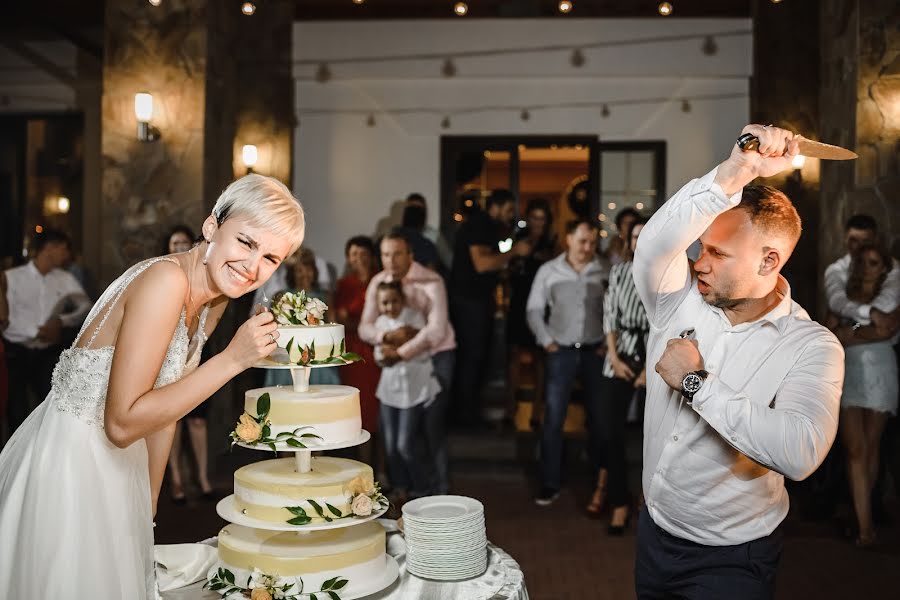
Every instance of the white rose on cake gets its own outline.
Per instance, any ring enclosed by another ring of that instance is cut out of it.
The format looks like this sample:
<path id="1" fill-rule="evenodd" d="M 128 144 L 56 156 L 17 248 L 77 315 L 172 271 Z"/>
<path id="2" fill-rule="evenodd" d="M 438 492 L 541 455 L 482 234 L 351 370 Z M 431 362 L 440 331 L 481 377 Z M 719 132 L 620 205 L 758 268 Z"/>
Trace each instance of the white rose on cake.
<path id="1" fill-rule="evenodd" d="M 373 500 L 368 496 L 363 494 L 359 494 L 352 500 L 351 509 L 354 515 L 362 517 L 371 515 L 373 508 Z"/>

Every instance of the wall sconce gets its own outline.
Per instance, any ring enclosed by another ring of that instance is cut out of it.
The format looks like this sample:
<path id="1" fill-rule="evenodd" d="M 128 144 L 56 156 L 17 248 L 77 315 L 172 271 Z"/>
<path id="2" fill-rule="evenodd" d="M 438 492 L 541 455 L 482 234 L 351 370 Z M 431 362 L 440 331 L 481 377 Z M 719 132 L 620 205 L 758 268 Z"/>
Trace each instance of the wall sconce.
<path id="1" fill-rule="evenodd" d="M 801 154 L 797 154 L 792 160 L 792 167 L 795 169 L 802 169 L 805 163 L 806 157 Z"/>
<path id="2" fill-rule="evenodd" d="M 161 136 L 160 131 L 149 123 L 153 114 L 153 98 L 151 94 L 144 92 L 135 94 L 135 114 L 138 122 L 137 137 L 140 142 L 150 142 L 158 140 Z"/>
<path id="3" fill-rule="evenodd" d="M 254 145 L 244 145 L 242 148 L 242 159 L 244 164 L 247 169 L 247 174 L 254 173 L 253 168 L 256 164 L 258 160 L 258 148 Z"/>

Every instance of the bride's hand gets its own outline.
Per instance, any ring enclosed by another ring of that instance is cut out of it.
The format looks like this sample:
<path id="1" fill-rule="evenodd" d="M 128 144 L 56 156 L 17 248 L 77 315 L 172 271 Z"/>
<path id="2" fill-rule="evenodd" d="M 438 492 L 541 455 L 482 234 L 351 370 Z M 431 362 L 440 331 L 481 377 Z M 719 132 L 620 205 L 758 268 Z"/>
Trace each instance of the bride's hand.
<path id="1" fill-rule="evenodd" d="M 269 355 L 276 347 L 276 341 L 278 337 L 277 324 L 272 313 L 267 311 L 249 318 L 238 330 L 224 352 L 228 353 L 233 360 L 246 369 Z"/>

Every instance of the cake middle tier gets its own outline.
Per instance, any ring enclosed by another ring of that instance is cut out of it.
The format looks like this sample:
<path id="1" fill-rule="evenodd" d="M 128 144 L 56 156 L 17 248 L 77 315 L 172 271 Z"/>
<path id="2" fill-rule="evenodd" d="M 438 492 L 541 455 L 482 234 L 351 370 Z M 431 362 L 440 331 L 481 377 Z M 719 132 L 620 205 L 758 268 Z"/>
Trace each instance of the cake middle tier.
<path id="1" fill-rule="evenodd" d="M 314 524 L 324 522 L 320 510 L 330 518 L 340 518 L 352 513 L 351 504 L 354 495 L 373 489 L 374 481 L 372 468 L 364 463 L 348 459 L 320 456 L 313 456 L 311 460 L 311 472 L 297 473 L 295 458 L 285 458 L 262 461 L 242 467 L 234 473 L 234 489 L 236 502 L 243 513 L 252 518 L 283 524 L 297 517 L 299 511 L 292 512 L 289 508 L 301 508 Z M 341 514 L 333 514 L 335 508 Z"/>
<path id="2" fill-rule="evenodd" d="M 333 444 L 356 441 L 361 433 L 361 424 L 359 390 L 353 387 L 340 385 L 312 385 L 307 392 L 297 392 L 290 387 L 276 386 L 253 389 L 245 392 L 245 411 L 252 415 L 257 415 L 257 404 L 259 397 L 265 394 L 269 395 L 270 408 L 267 417 L 271 430 L 271 438 L 282 432 L 292 432 L 301 427 L 309 427 L 303 433 L 313 433 L 321 437 L 320 444 Z M 315 441 L 308 445 L 314 450 Z"/>

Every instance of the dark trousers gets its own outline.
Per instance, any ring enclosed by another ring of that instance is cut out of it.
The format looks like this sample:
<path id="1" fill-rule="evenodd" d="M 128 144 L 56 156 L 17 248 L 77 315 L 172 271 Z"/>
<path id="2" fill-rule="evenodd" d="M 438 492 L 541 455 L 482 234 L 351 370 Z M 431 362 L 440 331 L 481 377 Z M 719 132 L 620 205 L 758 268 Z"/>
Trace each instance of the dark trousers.
<path id="1" fill-rule="evenodd" d="M 681 599 L 690 600 L 767 600 L 774 597 L 776 573 L 782 549 L 782 536 L 780 527 L 768 536 L 733 546 L 706 546 L 675 537 L 657 526 L 645 507 L 640 515 L 638 526 L 637 552 L 635 564 L 635 585 L 637 597 L 641 600 Z"/>
<path id="2" fill-rule="evenodd" d="M 541 466 L 543 486 L 554 489 L 561 488 L 564 437 L 563 428 L 574 382 L 580 376 L 584 389 L 584 406 L 586 411 L 591 461 L 598 469 L 602 459 L 601 426 L 598 412 L 602 393 L 602 370 L 604 359 L 592 348 L 560 348 L 557 352 L 547 353 L 545 376 L 546 387 L 545 400 L 545 411 L 541 441 Z"/>
<path id="3" fill-rule="evenodd" d="M 603 391 L 599 399 L 598 422 L 608 475 L 607 484 L 607 497 L 611 506 L 616 507 L 626 505 L 628 501 L 626 456 L 625 449 L 625 432 L 627 413 L 634 391 L 633 382 L 617 378 L 603 377 Z"/>
<path id="4" fill-rule="evenodd" d="M 21 345 L 4 340 L 9 386 L 7 417 L 11 434 L 25 420 L 36 405 L 44 401 L 51 388 L 52 373 L 62 350 L 62 346 L 53 346 L 43 349 L 31 349 Z M 34 401 L 29 400 L 29 392 L 33 395 Z"/>
<path id="5" fill-rule="evenodd" d="M 450 301 L 451 320 L 456 334 L 457 346 L 454 387 L 455 405 L 453 413 L 454 421 L 463 424 L 471 424 L 481 420 L 482 403 L 481 398 L 484 376 L 488 361 L 493 323 L 494 303 L 492 297 L 478 298 L 455 296 Z"/>
<path id="6" fill-rule="evenodd" d="M 435 400 L 425 408 L 425 440 L 427 447 L 426 456 L 430 457 L 431 463 L 428 468 L 432 473 L 430 493 L 436 495 L 446 495 L 449 491 L 449 463 L 446 436 L 446 416 L 450 395 L 450 388 L 454 372 L 455 350 L 447 350 L 434 355 L 432 359 L 435 376 L 442 388 Z"/>

